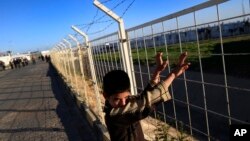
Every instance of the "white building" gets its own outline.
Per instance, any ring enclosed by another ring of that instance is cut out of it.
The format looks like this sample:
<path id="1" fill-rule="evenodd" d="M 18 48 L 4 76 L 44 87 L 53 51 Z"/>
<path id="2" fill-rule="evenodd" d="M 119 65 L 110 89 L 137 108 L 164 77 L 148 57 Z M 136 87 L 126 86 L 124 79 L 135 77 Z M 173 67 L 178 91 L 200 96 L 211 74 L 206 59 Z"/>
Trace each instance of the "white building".
<path id="1" fill-rule="evenodd" d="M 4 62 L 5 66 L 8 66 L 9 64 L 10 59 L 11 61 L 11 56 L 10 55 L 6 55 L 4 56 L 0 56 L 0 61 Z"/>
<path id="2" fill-rule="evenodd" d="M 50 55 L 50 51 L 48 50 L 44 50 L 46 51 L 41 51 L 41 53 L 43 56 Z"/>

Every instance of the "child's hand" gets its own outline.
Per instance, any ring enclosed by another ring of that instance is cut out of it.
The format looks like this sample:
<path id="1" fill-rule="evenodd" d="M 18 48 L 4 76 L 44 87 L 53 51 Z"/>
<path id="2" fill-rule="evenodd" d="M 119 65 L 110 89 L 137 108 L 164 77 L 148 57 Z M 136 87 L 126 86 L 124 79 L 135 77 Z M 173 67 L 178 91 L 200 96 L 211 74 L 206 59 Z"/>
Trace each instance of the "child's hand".
<path id="1" fill-rule="evenodd" d="M 168 61 L 163 61 L 162 59 L 162 55 L 163 53 L 162 52 L 158 52 L 156 56 L 156 62 L 157 66 L 155 72 L 161 72 L 166 69 L 167 65 L 168 65 Z"/>
<path id="2" fill-rule="evenodd" d="M 185 72 L 185 69 L 186 71 L 189 67 L 190 63 L 185 63 L 187 56 L 187 52 L 185 52 L 181 54 L 179 58 L 179 62 L 177 66 L 172 72 L 175 76 L 175 78 L 179 76 Z"/>
<path id="3" fill-rule="evenodd" d="M 163 53 L 162 52 L 158 52 L 156 55 L 155 60 L 156 58 L 156 63 L 157 65 L 152 77 L 151 82 L 154 82 L 152 83 L 156 84 L 160 82 L 160 73 L 165 70 L 168 64 L 168 61 L 163 61 L 162 59 L 162 55 Z"/>
<path id="4" fill-rule="evenodd" d="M 167 76 L 165 80 L 163 80 L 164 83 L 163 84 L 166 89 L 170 86 L 174 79 L 176 78 L 185 72 L 188 68 L 190 64 L 191 63 L 185 63 L 187 56 L 187 52 L 185 52 L 181 54 L 179 58 L 179 62 L 176 68 Z"/>

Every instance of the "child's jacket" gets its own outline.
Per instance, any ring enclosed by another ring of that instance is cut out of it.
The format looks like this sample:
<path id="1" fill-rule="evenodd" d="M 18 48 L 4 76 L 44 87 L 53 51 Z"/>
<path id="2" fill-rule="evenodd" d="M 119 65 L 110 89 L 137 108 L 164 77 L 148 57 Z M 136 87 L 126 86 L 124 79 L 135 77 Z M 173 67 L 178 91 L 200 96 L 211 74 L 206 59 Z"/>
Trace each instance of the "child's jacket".
<path id="1" fill-rule="evenodd" d="M 156 104 L 165 101 L 170 100 L 171 98 L 169 91 L 164 88 L 162 84 L 164 82 L 161 82 L 155 86 L 152 84 L 148 84 L 148 85 L 140 95 L 134 96 L 129 97 L 125 107 L 117 108 L 112 108 L 110 104 L 109 104 L 106 100 L 104 109 L 105 115 L 105 121 L 110 135 L 111 141 L 144 141 L 144 138 L 141 126 L 139 121 L 144 118 L 145 118 L 150 114 L 153 109 L 152 107 Z"/>

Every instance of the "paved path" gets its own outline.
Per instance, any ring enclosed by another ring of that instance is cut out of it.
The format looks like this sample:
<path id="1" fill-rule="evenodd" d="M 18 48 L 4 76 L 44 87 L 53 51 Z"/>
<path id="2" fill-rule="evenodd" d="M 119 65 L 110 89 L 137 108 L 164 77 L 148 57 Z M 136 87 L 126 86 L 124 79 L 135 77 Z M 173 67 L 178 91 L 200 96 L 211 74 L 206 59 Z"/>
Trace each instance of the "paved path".
<path id="1" fill-rule="evenodd" d="M 30 65 L 19 69 L 0 71 L 0 141 L 69 141 L 95 141 L 96 137 L 95 133 L 84 117 L 80 114 L 78 109 L 71 103 L 65 101 L 63 97 L 65 93 L 56 78 L 53 68 L 49 67 L 48 63 L 43 62 L 39 62 L 35 65 Z"/>

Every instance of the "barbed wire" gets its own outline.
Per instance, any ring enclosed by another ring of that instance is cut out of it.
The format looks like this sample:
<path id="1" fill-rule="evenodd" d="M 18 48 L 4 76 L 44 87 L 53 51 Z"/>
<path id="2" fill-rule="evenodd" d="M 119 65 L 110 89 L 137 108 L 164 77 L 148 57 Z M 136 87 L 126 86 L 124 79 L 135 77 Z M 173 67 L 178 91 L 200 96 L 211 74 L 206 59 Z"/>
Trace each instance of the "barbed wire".
<path id="1" fill-rule="evenodd" d="M 112 22 L 112 23 L 108 25 L 104 28 L 101 30 L 95 32 L 89 33 L 87 34 L 89 35 L 93 35 L 104 31 L 110 27 L 111 25 L 115 23 L 116 22 Z M 121 16 L 121 18 L 124 16 L 131 7 L 135 1 L 136 0 L 133 0 L 126 8 L 123 12 Z"/>
<path id="2" fill-rule="evenodd" d="M 126 1 L 128 0 L 123 0 L 117 4 L 112 8 L 108 11 L 106 12 L 108 12 L 112 11 L 118 7 Z M 99 21 L 108 15 L 106 15 L 106 14 L 102 16 L 95 21 L 93 22 L 98 22 Z"/>
<path id="3" fill-rule="evenodd" d="M 98 14 L 98 9 L 94 17 L 93 18 L 92 22 L 87 24 L 83 24 L 86 26 L 82 28 L 80 28 L 84 30 L 84 28 L 87 28 L 86 33 L 86 34 L 91 35 L 97 34 L 102 32 L 106 30 L 112 25 L 116 22 L 112 20 L 99 21 L 102 19 L 106 16 L 108 15 L 104 15 L 100 17 L 97 20 L 96 18 Z M 95 24 L 100 23 L 107 23 L 110 22 L 107 26 L 100 30 L 92 32 L 89 32 L 90 28 Z M 126 14 L 133 4 L 134 4 L 135 0 L 132 0 L 122 13 L 121 17 L 119 18 L 121 18 Z M 109 12 L 115 9 L 125 2 L 126 1 L 128 0 L 122 0 L 122 1 L 116 4 L 113 8 L 108 11 Z M 105 3 L 112 1 L 113 0 L 107 0 L 103 2 L 102 3 L 102 4 Z M 111 22 L 112 21 L 114 22 Z"/>
<path id="4" fill-rule="evenodd" d="M 79 29 L 87 28 L 86 32 L 88 35 L 92 35 L 100 33 L 106 30 L 112 25 L 116 22 L 112 20 L 105 20 L 101 21 L 101 19 L 102 19 L 106 16 L 108 15 L 104 15 L 100 17 L 97 20 L 96 17 L 97 17 L 99 12 L 98 13 L 99 9 L 98 8 L 92 20 L 92 22 L 86 24 L 82 24 L 74 25 L 79 27 L 83 26 L 85 26 Z M 88 33 L 88 32 L 93 25 L 99 23 L 107 23 L 110 22 L 107 26 L 100 30 L 94 32 Z M 131 7 L 135 1 L 136 0 L 133 0 L 126 8 L 123 12 L 121 16 L 121 18 L 124 16 Z M 110 11 L 115 9 L 125 2 L 126 1 L 128 0 L 123 0 L 117 4 L 111 9 L 107 12 L 111 12 Z M 84 40 L 80 34 L 75 32 L 72 34 L 70 34 L 79 40 L 79 38 L 82 40 Z M 72 39 L 67 35 L 64 39 L 69 40 L 67 41 L 72 41 Z M 102 2 L 102 4 L 107 3 L 113 0 L 106 0 Z"/>
<path id="5" fill-rule="evenodd" d="M 113 0 L 106 0 L 100 3 L 103 3 L 101 4 L 107 3 Z"/>
<path id="6" fill-rule="evenodd" d="M 80 43 L 84 42 L 84 40 L 80 34 L 76 33 L 72 34 L 69 35 L 71 35 L 75 38 L 76 38 L 79 43 L 82 44 Z M 72 46 L 73 47 L 74 47 L 76 42 L 74 41 L 76 40 L 74 40 L 68 36 L 66 36 L 62 39 L 66 39 L 69 43 L 70 41 L 70 43 Z"/>
<path id="7" fill-rule="evenodd" d="M 112 21 L 113 20 L 109 20 L 101 21 L 103 18 L 107 16 L 105 13 L 104 15 L 100 17 L 95 20 L 92 21 L 92 22 L 85 24 L 80 24 L 76 25 L 78 26 L 82 28 L 79 28 L 84 30 L 85 28 L 89 28 L 90 24 L 91 26 L 98 23 L 103 23 Z M 106 12 L 108 12 L 112 11 L 118 7 L 126 1 L 128 0 L 123 0 L 118 3 L 112 8 L 108 11 Z M 98 16 L 95 14 L 94 18 L 91 19 L 94 19 Z M 108 2 L 113 0 L 107 0 L 104 2 Z M 104 3 L 103 1 L 102 4 Z M 80 26 L 85 26 L 83 27 Z"/>
<path id="8" fill-rule="evenodd" d="M 104 28 L 100 30 L 90 33 L 86 33 L 89 35 L 92 35 L 97 34 L 104 31 L 109 28 L 109 27 L 115 23 L 115 21 L 114 21 L 108 25 Z"/>
<path id="9" fill-rule="evenodd" d="M 98 15 L 99 11 L 99 9 L 97 9 L 96 13 L 92 20 L 92 21 L 89 25 L 86 31 L 87 33 L 88 31 L 94 23 L 95 19 Z"/>
<path id="10" fill-rule="evenodd" d="M 80 27 L 82 26 L 87 26 L 91 24 L 93 22 L 89 23 L 81 24 L 76 24 L 75 26 L 83 28 L 84 27 Z M 106 23 L 114 20 L 105 20 L 103 21 L 98 21 L 94 23 Z M 86 28 L 87 27 L 85 27 L 85 28 Z"/>
<path id="11" fill-rule="evenodd" d="M 122 18 L 131 7 L 135 1 L 136 0 L 133 0 L 127 7 L 122 14 L 121 16 Z"/>

